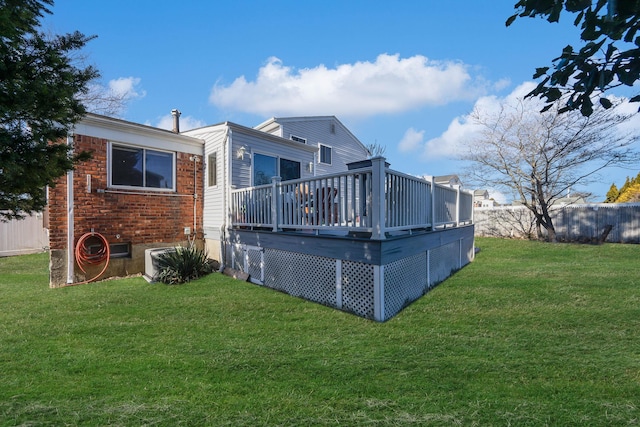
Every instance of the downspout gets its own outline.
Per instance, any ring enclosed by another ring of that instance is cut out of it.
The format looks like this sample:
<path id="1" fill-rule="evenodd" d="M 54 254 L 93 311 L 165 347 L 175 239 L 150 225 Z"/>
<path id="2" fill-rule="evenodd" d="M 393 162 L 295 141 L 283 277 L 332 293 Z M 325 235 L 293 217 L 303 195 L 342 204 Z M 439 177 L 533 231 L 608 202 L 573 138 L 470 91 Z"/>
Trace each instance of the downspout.
<path id="1" fill-rule="evenodd" d="M 193 228 L 192 230 L 193 240 L 188 236 L 189 241 L 191 246 L 195 245 L 197 236 L 197 202 L 198 198 L 197 193 L 197 163 L 199 162 L 199 158 L 195 155 L 192 156 L 193 161 L 194 175 L 194 181 L 193 204 Z"/>
<path id="2" fill-rule="evenodd" d="M 223 198 L 223 222 L 221 228 L 220 245 L 221 243 L 221 270 L 224 269 L 226 262 L 226 248 L 227 230 L 230 225 L 229 217 L 230 219 L 229 205 L 231 186 L 232 142 L 232 130 L 227 127 L 226 135 L 223 139 L 223 154 L 225 163 L 223 185 L 224 185 Z"/>
<path id="3" fill-rule="evenodd" d="M 73 168 L 67 172 L 67 284 L 74 284 L 75 255 L 74 246 L 74 196 L 73 181 L 74 177 Z M 73 132 L 70 132 L 67 136 L 67 146 L 72 149 L 73 146 Z"/>

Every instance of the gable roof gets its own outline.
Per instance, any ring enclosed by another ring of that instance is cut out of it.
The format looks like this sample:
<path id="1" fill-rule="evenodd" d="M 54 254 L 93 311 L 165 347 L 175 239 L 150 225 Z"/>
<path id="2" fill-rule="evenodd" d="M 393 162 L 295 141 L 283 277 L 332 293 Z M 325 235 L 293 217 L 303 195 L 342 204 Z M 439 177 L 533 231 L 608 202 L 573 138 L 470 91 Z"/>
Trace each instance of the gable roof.
<path id="1" fill-rule="evenodd" d="M 182 151 L 188 152 L 192 154 L 200 154 L 204 144 L 203 140 L 190 136 L 159 128 L 102 115 L 91 113 L 87 113 L 79 122 L 75 124 L 73 129 L 74 133 L 94 136 L 114 141 L 146 145 L 152 140 L 157 148 L 173 150 L 177 144 L 180 146 Z"/>
<path id="2" fill-rule="evenodd" d="M 310 152 L 316 152 L 320 149 L 317 146 L 300 144 L 294 141 L 253 128 L 227 121 L 224 122 L 182 132 L 187 135 L 192 135 L 195 137 L 214 131 L 218 131 L 227 128 L 234 132 L 237 132 L 253 136 L 260 139 L 270 141 L 279 144 L 286 145 Z"/>
<path id="3" fill-rule="evenodd" d="M 264 132 L 271 132 L 279 127 L 284 123 L 323 121 L 331 121 L 337 125 L 354 140 L 362 146 L 368 152 L 368 148 L 344 125 L 336 116 L 301 116 L 299 117 L 273 117 L 255 126 L 254 129 Z"/>

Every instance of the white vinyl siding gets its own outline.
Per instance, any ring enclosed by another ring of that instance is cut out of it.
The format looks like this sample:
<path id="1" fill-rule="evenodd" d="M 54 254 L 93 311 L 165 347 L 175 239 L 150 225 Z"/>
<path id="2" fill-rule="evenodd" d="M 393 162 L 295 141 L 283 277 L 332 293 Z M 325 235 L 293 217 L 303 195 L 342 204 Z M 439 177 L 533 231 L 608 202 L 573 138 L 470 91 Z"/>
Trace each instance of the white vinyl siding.
<path id="1" fill-rule="evenodd" d="M 352 162 L 366 159 L 368 154 L 366 149 L 336 118 L 329 116 L 318 117 L 284 118 L 275 120 L 280 124 L 282 135 L 294 135 L 306 139 L 308 145 L 318 146 L 320 144 L 331 147 L 331 164 L 321 163 L 320 152 L 316 154 L 315 174 L 320 175 L 341 172 L 347 169 L 346 164 Z M 303 173 L 307 168 L 303 162 Z"/>
<path id="2" fill-rule="evenodd" d="M 300 170 L 301 178 L 311 177 L 311 172 L 304 166 L 314 161 L 314 152 L 310 151 L 310 146 L 285 140 L 280 143 L 264 138 L 259 138 L 253 134 L 245 134 L 234 130 L 232 140 L 232 179 L 231 184 L 237 188 L 241 188 L 248 187 L 253 185 L 253 155 L 257 153 L 280 159 L 285 159 L 298 162 L 301 164 Z M 245 154 L 241 159 L 237 154 L 240 147 L 245 146 Z"/>
<path id="3" fill-rule="evenodd" d="M 202 222 L 206 239 L 219 239 L 219 231 L 221 226 L 224 222 L 224 209 L 223 205 L 224 195 L 225 169 L 226 165 L 224 144 L 225 140 L 226 130 L 224 126 L 216 126 L 197 132 L 190 133 L 191 136 L 205 140 L 204 149 L 204 157 L 207 163 L 203 181 L 204 187 L 203 210 L 203 217 Z M 209 176 L 212 166 L 216 168 L 216 185 L 209 186 Z M 215 158 L 215 166 L 209 162 Z"/>

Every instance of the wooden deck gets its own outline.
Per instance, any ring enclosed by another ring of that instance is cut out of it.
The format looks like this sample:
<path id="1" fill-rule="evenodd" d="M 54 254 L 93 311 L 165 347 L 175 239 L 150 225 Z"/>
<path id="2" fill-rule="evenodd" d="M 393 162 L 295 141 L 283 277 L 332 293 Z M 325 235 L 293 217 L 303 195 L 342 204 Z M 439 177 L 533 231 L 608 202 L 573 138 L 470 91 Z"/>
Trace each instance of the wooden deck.
<path id="1" fill-rule="evenodd" d="M 274 232 L 291 231 L 309 231 L 318 234 L 327 233 L 381 240 L 393 235 L 469 225 L 473 222 L 473 194 L 460 189 L 442 185 L 388 169 L 384 158 L 378 157 L 366 162 L 360 162 L 351 169 L 343 173 L 283 182 L 277 177 L 268 185 L 232 190 L 229 223 L 235 228 L 268 229 Z"/>
<path id="2" fill-rule="evenodd" d="M 249 274 L 252 282 L 377 321 L 386 321 L 472 260 L 474 256 L 473 197 L 471 193 L 390 170 L 382 158 L 375 158 L 364 164 L 360 163 L 343 173 L 283 182 L 275 177 L 270 185 L 233 190 L 231 194 L 230 219 L 231 228 L 227 232 L 224 259 L 226 264 Z"/>

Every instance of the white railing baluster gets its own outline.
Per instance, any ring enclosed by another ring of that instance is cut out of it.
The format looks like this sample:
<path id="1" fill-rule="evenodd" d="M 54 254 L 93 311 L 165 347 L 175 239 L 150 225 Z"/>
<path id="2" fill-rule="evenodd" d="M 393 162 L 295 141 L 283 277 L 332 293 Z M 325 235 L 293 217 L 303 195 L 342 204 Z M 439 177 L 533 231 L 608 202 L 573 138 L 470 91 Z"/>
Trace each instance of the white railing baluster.
<path id="1" fill-rule="evenodd" d="M 283 182 L 276 176 L 269 185 L 232 190 L 229 204 L 231 225 L 268 228 L 275 232 L 286 229 L 319 231 L 323 229 L 367 232 L 375 239 L 384 239 L 387 232 L 404 232 L 420 229 L 460 226 L 473 222 L 473 197 L 471 193 L 447 186 L 435 184 L 434 179 L 426 180 L 387 169 L 383 158 L 372 159 L 371 166 L 335 174 Z"/>

